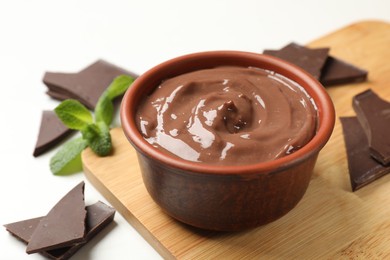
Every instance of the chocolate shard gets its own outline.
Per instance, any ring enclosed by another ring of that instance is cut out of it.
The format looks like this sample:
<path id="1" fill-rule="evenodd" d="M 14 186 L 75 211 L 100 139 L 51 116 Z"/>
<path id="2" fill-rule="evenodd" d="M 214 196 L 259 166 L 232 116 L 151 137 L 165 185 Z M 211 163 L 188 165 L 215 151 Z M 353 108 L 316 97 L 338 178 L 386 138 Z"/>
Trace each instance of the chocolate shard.
<path id="1" fill-rule="evenodd" d="M 114 208 L 109 206 L 104 203 L 100 201 L 99 201 L 94 204 L 90 206 L 87 207 L 87 215 L 86 224 L 87 232 L 85 238 L 85 240 L 89 240 L 102 230 L 106 225 L 113 221 L 115 213 L 116 212 Z"/>
<path id="2" fill-rule="evenodd" d="M 328 57 L 329 48 L 321 48 L 311 49 L 300 45 L 295 43 L 291 43 L 279 50 L 266 50 L 262 53 L 274 56 L 283 59 L 300 67 L 305 70 L 318 80 L 320 78 L 322 69 Z"/>
<path id="3" fill-rule="evenodd" d="M 99 60 L 77 73 L 66 73 L 46 72 L 43 78 L 44 84 L 50 89 L 48 94 L 54 98 L 58 98 L 62 100 L 64 96 L 75 98 L 89 108 L 94 109 L 100 96 L 113 80 L 116 77 L 123 74 L 136 77 L 137 75 L 103 60 Z"/>
<path id="4" fill-rule="evenodd" d="M 50 211 L 43 219 L 41 219 L 36 229 L 35 229 L 27 246 L 26 252 L 29 254 L 73 245 L 75 243 L 82 242 L 85 234 L 85 223 L 86 213 L 84 201 L 84 182 L 81 182 L 64 196 Z"/>
<path id="5" fill-rule="evenodd" d="M 66 127 L 62 122 L 57 116 L 54 111 L 42 111 L 41 123 L 40 128 L 37 140 L 33 154 L 36 157 L 42 154 L 53 147 L 61 141 L 73 131 Z"/>
<path id="6" fill-rule="evenodd" d="M 381 164 L 371 157 L 368 145 L 368 141 L 363 129 L 356 117 L 341 117 L 340 120 L 342 124 L 343 132 L 347 154 L 349 173 L 352 190 L 355 191 L 363 187 L 390 172 L 390 167 L 386 167 Z"/>
<path id="7" fill-rule="evenodd" d="M 39 217 L 37 218 L 29 219 L 12 223 L 6 224 L 4 226 L 8 232 L 9 232 L 23 242 L 27 243 L 29 242 L 34 231 L 43 217 Z"/>
<path id="8" fill-rule="evenodd" d="M 264 50 L 263 53 L 264 54 L 276 57 L 277 56 L 279 51 L 277 50 Z"/>
<path id="9" fill-rule="evenodd" d="M 329 86 L 342 84 L 355 83 L 364 81 L 367 79 L 368 71 L 357 67 L 340 59 L 334 57 L 326 54 L 329 52 L 329 48 L 316 48 L 312 49 L 301 46 L 295 43 L 291 43 L 279 50 L 266 50 L 262 53 L 283 59 L 301 67 L 310 73 L 316 78 L 325 86 Z"/>
<path id="10" fill-rule="evenodd" d="M 384 165 L 390 165 L 390 103 L 382 99 L 370 89 L 369 89 L 357 95 L 353 99 L 353 107 L 357 115 L 357 117 L 362 126 L 367 137 L 371 156 L 373 157 Z"/>
<path id="11" fill-rule="evenodd" d="M 61 260 L 70 258 L 73 255 L 84 245 L 88 242 L 96 235 L 102 230 L 110 223 L 113 221 L 115 213 L 115 209 L 107 205 L 102 202 L 98 201 L 98 202 L 90 206 L 85 207 L 87 211 L 86 226 L 86 234 L 82 242 L 73 245 L 69 247 L 61 248 L 48 251 L 43 254 L 53 259 L 61 259 Z"/>
<path id="12" fill-rule="evenodd" d="M 329 86 L 343 84 L 363 82 L 367 79 L 368 71 L 359 68 L 351 64 L 336 58 L 329 56 L 325 64 L 320 78 L 320 82 L 325 86 Z"/>
<path id="13" fill-rule="evenodd" d="M 56 99 L 62 101 L 68 99 L 78 99 L 78 98 L 74 96 L 70 93 L 59 91 L 54 91 L 48 90 L 47 89 L 46 94 L 54 99 Z"/>
<path id="14" fill-rule="evenodd" d="M 48 251 L 39 252 L 43 255 L 51 259 L 68 259 L 76 253 L 82 246 L 88 242 L 97 234 L 113 221 L 115 213 L 115 209 L 107 205 L 99 201 L 92 205 L 86 207 L 87 214 L 86 223 L 86 235 L 83 241 L 75 244 L 71 246 L 67 247 L 60 248 Z M 29 242 L 34 231 L 43 217 L 37 217 L 39 218 L 30 219 L 4 225 L 9 232 L 16 237 L 25 243 Z"/>

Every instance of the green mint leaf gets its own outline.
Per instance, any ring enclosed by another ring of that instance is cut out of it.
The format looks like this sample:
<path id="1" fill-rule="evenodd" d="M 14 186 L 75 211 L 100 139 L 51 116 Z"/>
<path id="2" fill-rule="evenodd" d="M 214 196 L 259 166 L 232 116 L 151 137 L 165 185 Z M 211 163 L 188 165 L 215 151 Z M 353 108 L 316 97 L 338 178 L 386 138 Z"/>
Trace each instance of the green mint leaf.
<path id="1" fill-rule="evenodd" d="M 97 155 L 102 156 L 107 156 L 111 151 L 112 147 L 111 140 L 111 136 L 109 131 L 109 127 L 103 122 L 99 122 L 96 124 L 91 124 L 89 125 L 84 129 L 82 131 L 83 138 L 87 141 L 88 145 Z"/>
<path id="2" fill-rule="evenodd" d="M 50 168 L 53 174 L 58 175 L 66 175 L 81 171 L 82 170 L 81 157 L 81 153 L 87 146 L 87 142 L 81 138 L 74 139 L 64 144 L 58 152 L 51 158 L 50 163 Z"/>
<path id="3" fill-rule="evenodd" d="M 96 122 L 103 122 L 108 126 L 110 125 L 113 119 L 114 110 L 114 106 L 112 102 L 108 97 L 108 96 L 103 94 L 100 99 L 99 99 L 95 109 L 95 118 Z"/>
<path id="4" fill-rule="evenodd" d="M 127 75 L 121 75 L 116 77 L 101 96 L 99 99 L 95 109 L 95 116 L 96 122 L 104 122 L 108 127 L 111 123 L 113 118 L 114 110 L 114 106 L 112 102 L 115 98 L 124 94 L 126 90 L 127 90 L 134 80 L 135 79 Z"/>
<path id="5" fill-rule="evenodd" d="M 82 104 L 78 100 L 69 99 L 60 103 L 55 109 L 56 114 L 60 119 L 67 127 L 71 129 L 80 130 L 84 128 L 89 124 L 93 123 L 93 118 L 91 112 Z"/>
<path id="6" fill-rule="evenodd" d="M 133 77 L 126 75 L 121 75 L 117 77 L 113 80 L 113 81 L 108 87 L 105 92 L 106 92 L 107 96 L 111 101 L 115 99 L 117 97 L 123 95 L 132 83 L 133 83 L 134 79 Z"/>

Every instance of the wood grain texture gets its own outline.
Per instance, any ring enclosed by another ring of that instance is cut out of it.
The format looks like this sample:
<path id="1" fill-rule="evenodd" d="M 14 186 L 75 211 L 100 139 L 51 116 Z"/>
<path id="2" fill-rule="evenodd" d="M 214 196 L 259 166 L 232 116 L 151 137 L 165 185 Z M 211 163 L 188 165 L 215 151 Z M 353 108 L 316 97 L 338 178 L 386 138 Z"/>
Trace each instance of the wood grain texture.
<path id="1" fill-rule="evenodd" d="M 221 233 L 199 230 L 180 223 L 163 213 L 149 196 L 143 184 L 137 161 L 136 153 L 127 141 L 120 128 L 112 130 L 114 153 L 110 157 L 98 158 L 88 149 L 82 153 L 85 174 L 91 182 L 165 259 L 202 259 L 206 258 L 243 259 L 261 258 L 274 259 L 368 259 L 390 259 L 390 176 L 385 176 L 371 184 L 355 192 L 351 191 L 341 125 L 337 118 L 333 136 L 320 154 L 308 189 L 302 201 L 289 213 L 277 221 L 261 227 L 237 233 Z M 310 43 L 309 47 L 331 47 L 331 54 L 352 63 L 369 71 L 369 81 L 357 84 L 329 87 L 328 91 L 335 104 L 337 117 L 354 115 L 351 103 L 354 95 L 371 87 L 383 99 L 390 100 L 390 24 L 378 21 L 365 21 L 351 25 Z"/>

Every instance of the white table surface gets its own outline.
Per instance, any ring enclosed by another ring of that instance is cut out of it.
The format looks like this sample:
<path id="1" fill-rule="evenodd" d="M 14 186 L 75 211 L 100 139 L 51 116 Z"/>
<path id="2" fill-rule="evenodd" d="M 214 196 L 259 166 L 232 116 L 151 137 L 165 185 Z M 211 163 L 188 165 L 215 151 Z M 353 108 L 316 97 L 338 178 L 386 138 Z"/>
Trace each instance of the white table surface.
<path id="1" fill-rule="evenodd" d="M 278 48 L 292 41 L 304 44 L 325 34 L 357 21 L 371 19 L 390 21 L 390 0 L 329 0 L 325 1 L 301 0 L 294 1 L 270 0 L 266 1 L 256 0 L 247 1 L 215 0 L 181 1 L 177 0 L 155 1 L 146 0 L 134 1 L 69 0 L 65 1 L 41 0 L 1 0 L 0 7 L 0 160 L 1 165 L 0 198 L 0 225 L 46 214 L 62 196 L 82 180 L 86 182 L 85 198 L 88 205 L 100 200 L 107 202 L 82 173 L 63 177 L 53 176 L 48 168 L 49 160 L 55 149 L 35 159 L 32 154 L 39 128 L 42 110 L 53 109 L 59 102 L 50 98 L 45 94 L 46 88 L 42 81 L 44 71 L 76 72 L 100 58 L 140 74 L 162 61 L 179 55 L 200 51 L 225 49 L 259 52 L 266 48 Z M 78 252 L 72 259 L 160 259 L 159 255 L 120 214 L 116 214 L 115 223 Z M 39 254 L 27 255 L 23 244 L 3 229 L 0 233 L 0 259 L 43 259 Z M 116 125 L 120 124 L 118 116 L 115 121 Z"/>

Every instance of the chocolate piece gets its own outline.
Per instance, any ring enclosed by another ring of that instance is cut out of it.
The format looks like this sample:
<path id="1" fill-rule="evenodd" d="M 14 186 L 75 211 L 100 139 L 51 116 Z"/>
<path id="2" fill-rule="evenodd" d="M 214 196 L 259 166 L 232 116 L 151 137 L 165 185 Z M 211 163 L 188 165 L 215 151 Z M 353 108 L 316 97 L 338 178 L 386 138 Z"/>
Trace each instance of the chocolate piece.
<path id="1" fill-rule="evenodd" d="M 367 80 L 368 71 L 359 68 L 353 65 L 339 59 L 329 56 L 325 64 L 321 74 L 320 81 L 324 86 L 328 86 L 340 84 L 344 84 L 361 82 Z"/>
<path id="2" fill-rule="evenodd" d="M 55 91 L 48 90 L 47 92 L 46 90 L 46 94 L 55 99 L 62 101 L 68 99 L 77 99 L 77 97 L 75 97 L 70 94 L 65 92 Z"/>
<path id="3" fill-rule="evenodd" d="M 94 109 L 99 98 L 115 77 L 124 74 L 136 77 L 134 73 L 128 71 L 102 60 L 99 60 L 77 73 L 60 73 L 46 72 L 44 76 L 43 81 L 49 89 L 49 93 L 48 94 L 55 98 L 62 100 L 64 96 L 78 100 L 89 108 Z M 59 94 L 52 94 L 57 93 Z"/>
<path id="4" fill-rule="evenodd" d="M 357 95 L 353 99 L 353 107 L 362 126 L 367 137 L 371 156 L 373 157 L 384 165 L 390 165 L 390 103 L 382 99 L 375 93 L 369 89 Z"/>
<path id="5" fill-rule="evenodd" d="M 264 54 L 272 56 L 277 57 L 279 51 L 277 50 L 264 50 L 263 53 Z"/>
<path id="6" fill-rule="evenodd" d="M 266 50 L 262 53 L 273 56 L 278 57 L 299 66 L 309 72 L 325 86 L 361 82 L 367 79 L 368 72 L 353 65 L 332 56 L 327 56 L 329 49 L 327 48 L 318 48 L 310 49 L 291 42 L 290 44 L 279 50 Z"/>
<path id="7" fill-rule="evenodd" d="M 115 210 L 111 207 L 100 201 L 92 205 L 86 207 L 87 212 L 86 225 L 86 235 L 82 242 L 73 245 L 69 247 L 60 248 L 47 251 L 39 252 L 50 259 L 68 259 L 77 252 L 80 248 L 94 237 L 98 233 L 103 229 L 110 223 L 112 222 L 115 214 Z M 16 237 L 26 243 L 29 242 L 34 231 L 38 225 L 40 220 L 45 217 L 40 217 L 38 218 L 30 219 L 4 225 L 9 232 Z"/>
<path id="8" fill-rule="evenodd" d="M 26 243 L 28 243 L 29 242 L 34 231 L 38 225 L 41 219 L 45 218 L 43 217 L 39 217 L 37 218 L 29 219 L 12 223 L 11 223 L 4 225 L 7 231 L 8 231 L 13 235 L 22 241 Z"/>
<path id="9" fill-rule="evenodd" d="M 54 111 L 43 111 L 42 116 L 40 128 L 35 148 L 33 154 L 35 157 L 40 155 L 56 145 L 57 144 L 72 132 L 72 130 L 66 127 L 57 116 Z"/>
<path id="10" fill-rule="evenodd" d="M 26 252 L 29 254 L 41 251 L 45 251 L 68 246 L 83 240 L 85 233 L 85 223 L 86 213 L 84 201 L 84 182 L 81 182 L 60 200 L 39 223 L 32 235 L 27 247 Z"/>
<path id="11" fill-rule="evenodd" d="M 322 69 L 328 57 L 329 48 L 324 48 L 310 49 L 295 43 L 291 43 L 277 51 L 273 50 L 266 50 L 262 53 L 274 56 L 283 59 L 296 65 L 302 68 L 318 79 L 320 78 Z"/>
<path id="12" fill-rule="evenodd" d="M 87 232 L 85 238 L 86 241 L 90 240 L 90 239 L 98 233 L 108 224 L 113 221 L 115 213 L 115 209 L 107 205 L 100 201 L 99 201 L 94 204 L 86 207 L 87 211 L 86 228 Z"/>
<path id="13" fill-rule="evenodd" d="M 345 143 L 347 153 L 349 173 L 352 190 L 355 191 L 381 177 L 390 172 L 390 167 L 386 167 L 382 165 L 370 156 L 367 138 L 357 118 L 355 117 L 341 117 L 340 119 L 342 124 Z"/>

